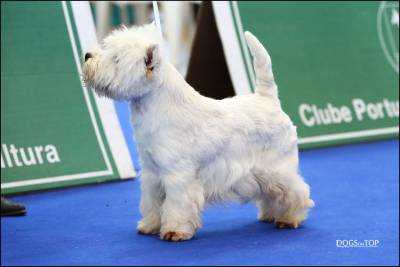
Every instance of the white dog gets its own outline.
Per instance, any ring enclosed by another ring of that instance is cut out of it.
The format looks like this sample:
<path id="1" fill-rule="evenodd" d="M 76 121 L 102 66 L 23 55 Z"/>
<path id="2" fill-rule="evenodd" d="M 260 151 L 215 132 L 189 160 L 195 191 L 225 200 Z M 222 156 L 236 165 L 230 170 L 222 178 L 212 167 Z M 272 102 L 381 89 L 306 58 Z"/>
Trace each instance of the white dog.
<path id="1" fill-rule="evenodd" d="M 140 211 L 143 217 L 137 228 L 140 234 L 160 234 L 161 239 L 177 241 L 191 239 L 197 229 L 201 227 L 201 213 L 207 203 L 221 201 L 255 201 L 259 209 L 258 219 L 262 221 L 275 222 L 278 227 L 286 227 L 297 228 L 299 224 L 305 220 L 309 208 L 314 205 L 310 197 L 309 187 L 298 173 L 298 153 L 296 129 L 287 115 L 282 111 L 268 53 L 259 41 L 249 32 L 244 33 L 253 57 L 256 76 L 256 92 L 252 94 L 217 100 L 202 96 L 194 90 L 165 58 L 163 54 L 163 44 L 153 23 L 142 27 L 126 28 L 114 31 L 100 46 L 85 55 L 84 72 L 84 81 L 100 95 L 119 100 L 127 100 L 131 102 L 132 120 L 142 164 Z"/>

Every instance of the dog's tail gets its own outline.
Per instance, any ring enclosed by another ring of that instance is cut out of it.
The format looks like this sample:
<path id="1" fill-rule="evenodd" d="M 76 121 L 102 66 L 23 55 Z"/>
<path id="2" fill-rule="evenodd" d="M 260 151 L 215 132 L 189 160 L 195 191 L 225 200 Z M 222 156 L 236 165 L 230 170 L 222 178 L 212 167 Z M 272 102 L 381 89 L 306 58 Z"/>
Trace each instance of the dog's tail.
<path id="1" fill-rule="evenodd" d="M 270 57 L 266 50 L 260 42 L 254 35 L 247 31 L 246 30 L 245 36 L 247 44 L 254 59 L 254 68 L 256 76 L 256 93 L 265 96 L 279 97 L 278 96 L 277 86 L 275 82 L 272 70 L 272 65 Z"/>

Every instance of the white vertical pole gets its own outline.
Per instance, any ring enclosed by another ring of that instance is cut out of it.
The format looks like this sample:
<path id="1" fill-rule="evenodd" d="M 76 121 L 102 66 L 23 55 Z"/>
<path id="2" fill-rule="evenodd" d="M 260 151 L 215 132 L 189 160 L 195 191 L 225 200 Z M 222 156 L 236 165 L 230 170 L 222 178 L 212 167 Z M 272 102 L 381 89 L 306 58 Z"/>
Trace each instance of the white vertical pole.
<path id="1" fill-rule="evenodd" d="M 152 1 L 153 7 L 154 16 L 156 25 L 157 28 L 162 39 L 162 32 L 161 28 L 160 17 L 158 8 L 157 1 Z"/>

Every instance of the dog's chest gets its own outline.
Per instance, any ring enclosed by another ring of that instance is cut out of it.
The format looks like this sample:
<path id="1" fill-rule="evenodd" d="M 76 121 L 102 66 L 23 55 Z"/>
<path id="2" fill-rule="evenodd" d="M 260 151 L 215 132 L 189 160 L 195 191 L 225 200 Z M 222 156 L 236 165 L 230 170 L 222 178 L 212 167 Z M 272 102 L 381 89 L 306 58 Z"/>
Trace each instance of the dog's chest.
<path id="1" fill-rule="evenodd" d="M 142 160 L 143 167 L 144 167 L 153 171 L 154 172 L 158 173 L 160 169 L 160 166 L 155 157 L 153 150 L 148 148 L 141 148 L 143 149 L 139 149 L 140 156 Z"/>

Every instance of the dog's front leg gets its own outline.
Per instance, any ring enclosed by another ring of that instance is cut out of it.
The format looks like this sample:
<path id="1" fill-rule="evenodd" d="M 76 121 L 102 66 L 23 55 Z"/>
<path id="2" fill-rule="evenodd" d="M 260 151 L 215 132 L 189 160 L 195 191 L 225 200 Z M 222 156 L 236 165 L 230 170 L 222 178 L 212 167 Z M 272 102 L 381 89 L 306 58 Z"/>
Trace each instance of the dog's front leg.
<path id="1" fill-rule="evenodd" d="M 201 212 L 204 206 L 204 192 L 202 183 L 197 180 L 193 175 L 186 173 L 187 174 L 169 175 L 163 179 L 166 197 L 162 207 L 161 228 L 160 235 L 161 239 L 166 240 L 177 241 L 188 240 L 192 238 L 196 230 L 201 227 Z"/>
<path id="2" fill-rule="evenodd" d="M 143 175 L 141 179 L 141 190 L 140 211 L 143 217 L 138 223 L 137 229 L 139 233 L 144 234 L 157 234 L 160 232 L 161 222 L 161 209 L 162 203 L 165 197 L 165 193 L 161 185 L 160 179 L 157 175 L 152 173 L 148 171 L 143 170 Z"/>

